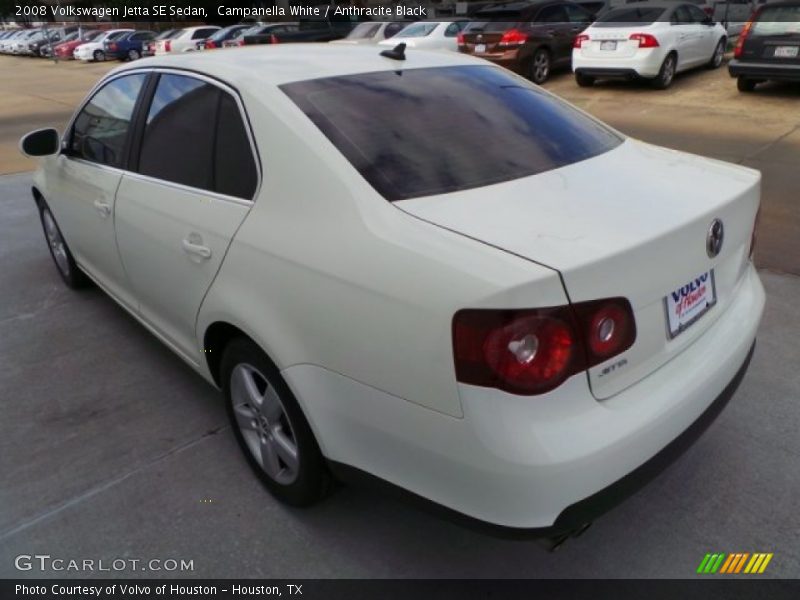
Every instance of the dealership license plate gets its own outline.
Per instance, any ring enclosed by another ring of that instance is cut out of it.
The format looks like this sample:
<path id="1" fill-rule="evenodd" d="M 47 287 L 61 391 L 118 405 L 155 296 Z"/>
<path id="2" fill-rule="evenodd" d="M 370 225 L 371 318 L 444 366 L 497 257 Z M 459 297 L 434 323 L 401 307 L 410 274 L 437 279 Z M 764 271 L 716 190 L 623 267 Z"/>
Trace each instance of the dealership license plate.
<path id="1" fill-rule="evenodd" d="M 603 51 L 615 51 L 617 48 L 617 42 L 615 41 L 602 41 L 600 44 L 600 50 Z"/>
<path id="2" fill-rule="evenodd" d="M 793 58 L 797 57 L 800 49 L 800 47 L 794 46 L 779 46 L 775 48 L 774 55 L 775 57 L 786 58 Z"/>
<path id="3" fill-rule="evenodd" d="M 673 338 L 685 330 L 695 322 L 709 309 L 716 303 L 716 293 L 714 281 L 714 272 L 711 270 L 702 274 L 667 294 L 665 301 L 667 316 L 669 337 Z"/>
<path id="4" fill-rule="evenodd" d="M 486 45 L 484 44 L 477 44 L 475 47 L 475 52 L 478 53 L 485 53 L 486 51 Z"/>

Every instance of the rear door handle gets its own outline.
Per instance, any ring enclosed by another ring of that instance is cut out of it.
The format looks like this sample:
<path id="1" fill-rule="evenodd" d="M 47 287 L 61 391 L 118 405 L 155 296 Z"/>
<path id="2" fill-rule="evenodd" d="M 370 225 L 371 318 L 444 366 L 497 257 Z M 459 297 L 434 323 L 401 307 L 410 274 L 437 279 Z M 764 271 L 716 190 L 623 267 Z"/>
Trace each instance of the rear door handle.
<path id="1" fill-rule="evenodd" d="M 182 242 L 182 246 L 185 252 L 190 254 L 195 255 L 203 259 L 209 259 L 212 255 L 211 249 L 205 246 L 193 242 L 188 239 L 184 239 Z"/>
<path id="2" fill-rule="evenodd" d="M 111 207 L 109 203 L 99 200 L 95 200 L 93 203 L 94 206 L 101 216 L 101 217 L 106 218 L 111 215 Z"/>

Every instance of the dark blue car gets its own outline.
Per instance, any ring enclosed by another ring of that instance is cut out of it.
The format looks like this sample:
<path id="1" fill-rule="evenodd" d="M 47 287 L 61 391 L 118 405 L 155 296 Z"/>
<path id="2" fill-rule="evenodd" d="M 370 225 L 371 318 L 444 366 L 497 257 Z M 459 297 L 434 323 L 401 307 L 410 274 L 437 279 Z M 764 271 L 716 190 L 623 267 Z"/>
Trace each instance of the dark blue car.
<path id="1" fill-rule="evenodd" d="M 143 53 L 143 43 L 152 40 L 156 37 L 156 32 L 143 30 L 137 30 L 125 34 L 119 38 L 104 43 L 104 48 L 106 59 L 133 60 L 141 58 Z"/>

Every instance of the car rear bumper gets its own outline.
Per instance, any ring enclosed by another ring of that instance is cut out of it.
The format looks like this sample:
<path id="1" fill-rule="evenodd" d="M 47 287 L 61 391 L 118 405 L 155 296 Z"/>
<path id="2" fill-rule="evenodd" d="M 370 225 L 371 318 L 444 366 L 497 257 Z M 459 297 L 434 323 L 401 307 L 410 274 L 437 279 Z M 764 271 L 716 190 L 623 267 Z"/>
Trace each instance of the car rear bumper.
<path id="1" fill-rule="evenodd" d="M 596 57 L 588 56 L 582 51 L 577 49 L 573 51 L 572 60 L 572 67 L 574 72 L 597 77 L 620 78 L 655 78 L 659 72 L 664 59 L 663 53 L 657 49 L 641 50 L 633 56 L 627 57 Z"/>
<path id="2" fill-rule="evenodd" d="M 787 64 L 756 62 L 744 62 L 740 60 L 734 59 L 729 62 L 728 66 L 729 74 L 733 77 L 746 77 L 754 79 L 762 79 L 788 81 L 800 81 L 800 64 L 793 65 Z"/>
<path id="3" fill-rule="evenodd" d="M 558 389 L 538 397 L 517 396 L 475 386 L 459 385 L 464 417 L 460 419 L 439 413 L 311 365 L 297 365 L 282 372 L 303 407 L 327 459 L 372 475 L 467 518 L 485 522 L 510 534 L 547 535 L 568 531 L 598 516 L 650 479 L 703 431 L 730 398 L 745 372 L 764 305 L 764 290 L 753 267 L 749 264 L 723 314 L 689 347 L 639 382 L 606 400 L 598 401 L 590 393 L 584 373 L 572 377 Z"/>

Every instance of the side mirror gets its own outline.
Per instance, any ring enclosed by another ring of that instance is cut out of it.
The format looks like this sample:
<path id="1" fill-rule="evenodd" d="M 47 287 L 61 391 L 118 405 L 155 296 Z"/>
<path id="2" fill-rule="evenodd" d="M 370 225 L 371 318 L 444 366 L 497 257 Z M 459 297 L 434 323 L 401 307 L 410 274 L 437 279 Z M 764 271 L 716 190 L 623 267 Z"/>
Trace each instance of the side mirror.
<path id="1" fill-rule="evenodd" d="M 46 128 L 33 131 L 22 137 L 19 144 L 19 148 L 22 154 L 29 157 L 48 156 L 58 153 L 60 149 L 60 141 L 58 131 L 53 128 Z"/>

